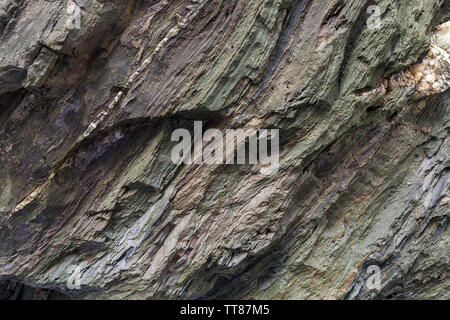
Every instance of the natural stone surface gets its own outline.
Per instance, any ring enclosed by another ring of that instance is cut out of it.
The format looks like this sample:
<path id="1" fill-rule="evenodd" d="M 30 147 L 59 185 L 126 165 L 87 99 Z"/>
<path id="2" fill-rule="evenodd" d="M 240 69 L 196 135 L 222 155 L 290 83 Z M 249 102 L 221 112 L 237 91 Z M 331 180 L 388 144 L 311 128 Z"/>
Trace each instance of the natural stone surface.
<path id="1" fill-rule="evenodd" d="M 61 298 L 65 295 L 79 299 L 215 298 L 308 299 L 450 299 L 449 201 L 450 197 L 450 83 L 450 1 L 369 0 L 76 0 L 82 12 L 80 29 L 67 28 L 69 1 L 33 0 L 0 0 L 0 273 L 0 298 Z M 193 120 L 202 120 L 205 128 L 276 128 L 280 130 L 280 168 L 274 176 L 261 174 L 261 165 L 175 165 L 171 160 L 171 133 L 179 127 L 193 131 Z M 368 266 L 381 267 L 381 289 L 368 289 Z M 370 5 L 380 8 L 380 26 L 373 27 Z M 81 287 L 71 286 L 75 277 Z"/>

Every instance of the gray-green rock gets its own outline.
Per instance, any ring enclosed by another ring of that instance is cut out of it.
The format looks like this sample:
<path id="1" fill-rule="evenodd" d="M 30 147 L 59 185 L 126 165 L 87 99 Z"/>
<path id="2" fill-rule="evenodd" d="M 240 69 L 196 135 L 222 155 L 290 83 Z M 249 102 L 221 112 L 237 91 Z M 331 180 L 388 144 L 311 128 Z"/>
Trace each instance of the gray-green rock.
<path id="1" fill-rule="evenodd" d="M 0 0 L 0 298 L 60 298 L 63 294 L 73 299 L 219 299 L 450 299 L 450 242 L 449 231 L 450 173 L 450 0 L 375 0 L 120 0 L 47 1 Z M 205 128 L 280 129 L 280 168 L 274 175 L 263 175 L 260 165 L 175 164 L 171 160 L 172 132 L 179 127 L 193 131 L 193 120 L 202 120 Z M 373 269 L 380 271 L 380 286 L 372 287 Z"/>

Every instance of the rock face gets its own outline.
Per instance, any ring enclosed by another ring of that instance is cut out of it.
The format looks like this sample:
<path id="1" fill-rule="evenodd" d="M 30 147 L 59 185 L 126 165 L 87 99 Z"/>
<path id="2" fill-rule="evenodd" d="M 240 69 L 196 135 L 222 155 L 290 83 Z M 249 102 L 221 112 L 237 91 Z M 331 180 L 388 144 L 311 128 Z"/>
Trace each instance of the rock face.
<path id="1" fill-rule="evenodd" d="M 211 299 L 215 298 L 300 299 L 450 299 L 450 206 L 450 22 L 450 0 L 325 0 L 68 0 L 0 0 L 0 279 L 0 297 L 103 299 Z M 280 129 L 280 169 L 273 175 L 262 174 L 260 165 L 176 164 L 171 161 L 171 133 L 179 127 L 193 131 L 193 120 L 203 121 L 203 128 Z M 379 270 L 380 282 L 376 289 L 371 286 L 373 266 Z"/>

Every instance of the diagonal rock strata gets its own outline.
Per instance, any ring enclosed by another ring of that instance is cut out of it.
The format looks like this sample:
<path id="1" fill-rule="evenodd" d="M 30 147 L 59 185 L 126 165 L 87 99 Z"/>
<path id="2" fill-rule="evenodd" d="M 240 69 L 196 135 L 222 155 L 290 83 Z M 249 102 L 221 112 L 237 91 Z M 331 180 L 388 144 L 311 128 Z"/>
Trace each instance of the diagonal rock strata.
<path id="1" fill-rule="evenodd" d="M 2 170 L 0 177 L 0 296 L 66 296 L 79 299 L 219 299 L 449 299 L 449 241 L 449 79 L 450 75 L 448 1 L 431 0 L 412 5 L 409 0 L 384 0 L 376 2 L 381 14 L 374 28 L 369 1 L 212 0 L 138 1 L 81 1 L 81 29 L 68 29 L 65 1 L 0 1 L 0 159 Z M 262 175 L 260 165 L 184 165 L 171 162 L 172 132 L 181 127 L 192 133 L 194 120 L 202 120 L 206 129 L 278 129 L 280 133 L 280 168 L 274 176 Z M 370 289 L 370 266 L 378 266 L 382 277 L 379 289 Z"/>

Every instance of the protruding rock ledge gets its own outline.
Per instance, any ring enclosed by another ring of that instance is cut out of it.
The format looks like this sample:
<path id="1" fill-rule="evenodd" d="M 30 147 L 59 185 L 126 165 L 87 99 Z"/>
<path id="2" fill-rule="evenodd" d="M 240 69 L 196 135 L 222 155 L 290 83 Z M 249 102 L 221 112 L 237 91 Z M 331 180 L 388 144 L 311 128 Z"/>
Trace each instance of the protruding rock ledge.
<path id="1" fill-rule="evenodd" d="M 399 87 L 408 87 L 414 89 L 418 98 L 422 98 L 428 96 L 444 92 L 450 87 L 450 21 L 437 27 L 436 31 L 432 38 L 432 45 L 427 55 L 418 63 L 412 66 L 406 70 L 388 77 L 383 81 L 383 85 L 387 92 Z"/>

